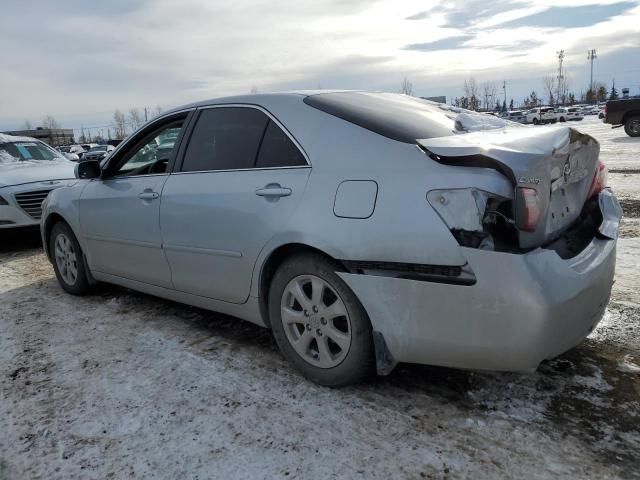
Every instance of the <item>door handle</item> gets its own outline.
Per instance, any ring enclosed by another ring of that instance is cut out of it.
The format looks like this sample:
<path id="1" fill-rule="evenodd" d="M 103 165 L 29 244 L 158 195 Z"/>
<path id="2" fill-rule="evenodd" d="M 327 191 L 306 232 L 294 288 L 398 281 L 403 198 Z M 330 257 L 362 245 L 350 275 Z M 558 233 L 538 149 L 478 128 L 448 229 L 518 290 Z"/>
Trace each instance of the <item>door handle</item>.
<path id="1" fill-rule="evenodd" d="M 264 197 L 282 197 L 291 195 L 292 191 L 291 189 L 286 187 L 282 187 L 278 184 L 271 184 L 255 191 L 256 195 Z"/>
<path id="2" fill-rule="evenodd" d="M 144 191 L 138 195 L 139 198 L 145 200 L 150 200 L 157 199 L 160 195 L 156 192 L 148 191 Z"/>

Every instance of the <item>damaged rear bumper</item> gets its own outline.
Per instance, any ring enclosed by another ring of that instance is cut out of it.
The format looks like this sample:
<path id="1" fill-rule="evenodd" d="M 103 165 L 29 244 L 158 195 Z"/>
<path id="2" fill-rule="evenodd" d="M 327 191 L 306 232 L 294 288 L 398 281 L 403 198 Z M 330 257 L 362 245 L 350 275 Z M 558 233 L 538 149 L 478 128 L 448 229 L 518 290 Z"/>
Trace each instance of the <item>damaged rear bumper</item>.
<path id="1" fill-rule="evenodd" d="M 377 337 L 376 348 L 381 349 L 380 337 L 384 338 L 386 370 L 399 361 L 471 369 L 505 371 L 529 371 L 536 368 L 542 360 L 554 357 L 579 344 L 593 329 L 603 316 L 610 295 L 615 268 L 616 240 L 621 211 L 616 199 L 608 190 L 600 194 L 600 208 L 603 218 L 600 232 L 581 253 L 571 259 L 561 259 L 555 251 L 539 248 L 524 254 L 513 254 L 466 248 L 461 248 L 476 279 L 475 285 L 463 286 L 381 276 L 346 273 L 339 274 L 356 294 L 367 311 Z"/>

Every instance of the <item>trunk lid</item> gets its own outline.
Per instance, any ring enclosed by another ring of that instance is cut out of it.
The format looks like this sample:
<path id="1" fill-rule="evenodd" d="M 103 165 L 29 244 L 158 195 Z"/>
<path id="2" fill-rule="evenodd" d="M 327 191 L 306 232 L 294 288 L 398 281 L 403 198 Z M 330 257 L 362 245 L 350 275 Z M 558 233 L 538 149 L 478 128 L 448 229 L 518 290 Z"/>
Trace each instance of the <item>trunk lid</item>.
<path id="1" fill-rule="evenodd" d="M 456 166 L 493 168 L 507 177 L 515 187 L 533 188 L 537 192 L 541 216 L 534 231 L 519 231 L 519 242 L 521 248 L 533 248 L 544 244 L 556 238 L 577 219 L 585 203 L 598 164 L 599 144 L 595 139 L 570 127 L 544 127 L 532 128 L 522 127 L 476 132 L 453 136 L 418 140 L 419 145 L 425 149 L 432 159 L 444 164 Z M 514 191 L 514 212 L 516 209 L 516 196 Z"/>

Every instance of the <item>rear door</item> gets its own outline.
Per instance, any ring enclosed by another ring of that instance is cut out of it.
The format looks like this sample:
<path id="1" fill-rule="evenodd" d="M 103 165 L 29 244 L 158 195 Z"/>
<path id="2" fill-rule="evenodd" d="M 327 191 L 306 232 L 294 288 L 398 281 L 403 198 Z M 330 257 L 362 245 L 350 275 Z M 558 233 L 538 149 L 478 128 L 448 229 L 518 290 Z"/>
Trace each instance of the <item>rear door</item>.
<path id="1" fill-rule="evenodd" d="M 177 290 L 234 303 L 243 303 L 248 298 L 254 265 L 261 250 L 272 237 L 285 229 L 303 194 L 310 171 L 310 166 L 303 151 L 278 121 L 265 111 L 255 106 L 227 105 L 205 108 L 199 112 L 181 164 L 166 182 L 162 195 L 160 218 L 164 250 L 171 269 L 173 285 Z"/>

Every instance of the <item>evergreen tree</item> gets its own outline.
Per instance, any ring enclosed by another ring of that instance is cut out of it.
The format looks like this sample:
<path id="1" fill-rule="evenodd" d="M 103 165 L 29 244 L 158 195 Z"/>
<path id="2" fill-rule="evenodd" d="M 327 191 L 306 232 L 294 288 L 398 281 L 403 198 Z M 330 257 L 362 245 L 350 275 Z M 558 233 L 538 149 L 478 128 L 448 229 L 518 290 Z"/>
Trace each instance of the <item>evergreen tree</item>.
<path id="1" fill-rule="evenodd" d="M 613 81 L 612 87 L 609 96 L 609 100 L 617 100 L 619 97 L 618 93 L 615 87 L 615 81 Z"/>
<path id="2" fill-rule="evenodd" d="M 509 110 L 513 111 L 512 110 L 514 109 L 514 103 L 513 99 L 511 99 L 509 105 Z"/>

